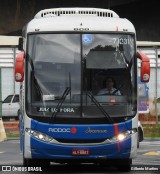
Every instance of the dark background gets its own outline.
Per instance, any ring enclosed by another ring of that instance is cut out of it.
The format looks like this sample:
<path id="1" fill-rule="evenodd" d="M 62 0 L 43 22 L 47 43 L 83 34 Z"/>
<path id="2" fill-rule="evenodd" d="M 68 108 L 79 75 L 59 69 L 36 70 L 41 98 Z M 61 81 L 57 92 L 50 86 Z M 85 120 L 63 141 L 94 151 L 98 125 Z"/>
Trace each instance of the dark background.
<path id="1" fill-rule="evenodd" d="M 35 14 L 39 11 L 43 9 L 49 8 L 70 7 L 87 7 L 104 8 L 108 8 L 114 11 L 122 18 L 126 18 L 132 22 L 136 29 L 137 33 L 137 40 L 142 41 L 160 41 L 160 7 L 159 3 L 160 1 L 156 0 L 151 0 L 153 1 L 147 0 L 0 0 L 0 35 L 5 35 L 20 36 L 22 27 L 33 18 Z"/>

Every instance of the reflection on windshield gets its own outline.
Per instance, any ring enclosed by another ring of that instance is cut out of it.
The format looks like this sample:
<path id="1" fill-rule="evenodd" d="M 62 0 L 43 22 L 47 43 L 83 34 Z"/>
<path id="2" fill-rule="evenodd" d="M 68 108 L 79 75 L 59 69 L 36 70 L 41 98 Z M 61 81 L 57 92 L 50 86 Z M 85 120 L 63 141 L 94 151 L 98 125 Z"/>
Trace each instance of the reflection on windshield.
<path id="1" fill-rule="evenodd" d="M 52 114 L 52 112 L 57 112 L 57 105 L 61 99 L 66 88 L 70 86 L 71 90 L 70 95 L 66 96 L 65 100 L 64 102 L 69 104 L 59 109 L 62 111 L 60 113 L 73 113 L 73 111 L 78 114 L 78 110 L 80 103 L 80 99 L 81 98 L 77 99 L 76 107 L 73 107 L 74 99 L 74 97 L 72 102 L 71 94 L 80 94 L 81 82 L 81 72 L 80 67 L 81 69 L 80 48 L 80 35 L 74 34 L 41 34 L 37 35 L 30 35 L 29 39 L 28 60 L 31 59 L 33 65 L 28 61 L 28 66 L 27 66 L 29 74 L 28 75 L 28 82 L 27 80 L 28 88 L 28 93 L 27 98 L 29 110 L 31 115 L 37 115 L 42 114 L 47 116 Z M 34 73 L 32 72 L 34 68 Z"/>
<path id="2" fill-rule="evenodd" d="M 134 37 L 130 35 L 110 34 L 96 34 L 92 35 L 84 34 L 84 38 L 88 37 L 90 38 L 90 42 L 83 41 L 83 51 L 84 63 L 85 61 L 83 72 L 84 70 L 84 90 L 91 91 L 97 101 L 101 104 L 103 108 L 109 115 L 114 116 L 134 115 L 136 112 L 136 97 L 136 77 L 134 59 L 135 45 L 135 41 Z M 83 115 L 89 115 L 86 110 Z M 83 103 L 84 108 L 87 103 Z"/>
<path id="3" fill-rule="evenodd" d="M 109 122 L 113 124 L 114 122 L 110 115 L 108 114 L 100 104 L 100 102 L 98 102 L 94 96 L 93 96 L 91 92 L 87 92 L 86 94 L 88 95 L 91 100 L 95 103 L 98 108 L 104 115 L 108 120 Z"/>
<path id="4" fill-rule="evenodd" d="M 66 98 L 66 97 L 69 93 L 71 91 L 71 87 L 67 87 L 64 92 L 62 96 L 61 95 L 61 99 L 58 103 L 56 107 L 56 111 L 58 112 L 53 112 L 53 113 L 51 117 L 51 121 L 53 117 L 54 119 L 59 111 L 60 113 L 60 109 L 63 103 Z"/>
<path id="5" fill-rule="evenodd" d="M 129 116 L 134 115 L 136 112 L 136 87 L 136 75 L 135 71 L 136 63 L 134 59 L 135 47 L 135 39 L 133 35 L 110 34 L 50 34 L 38 34 L 36 35 L 30 35 L 28 39 L 27 66 L 27 92 L 27 111 L 29 115 L 36 116 L 42 116 L 51 118 L 58 117 L 71 117 L 88 118 L 97 117 L 95 118 L 106 117 L 110 120 L 111 117 Z M 97 93 L 101 90 L 106 88 L 106 81 L 107 77 L 112 77 L 115 81 L 111 92 L 105 93 Z M 89 91 L 91 92 L 89 96 Z"/>

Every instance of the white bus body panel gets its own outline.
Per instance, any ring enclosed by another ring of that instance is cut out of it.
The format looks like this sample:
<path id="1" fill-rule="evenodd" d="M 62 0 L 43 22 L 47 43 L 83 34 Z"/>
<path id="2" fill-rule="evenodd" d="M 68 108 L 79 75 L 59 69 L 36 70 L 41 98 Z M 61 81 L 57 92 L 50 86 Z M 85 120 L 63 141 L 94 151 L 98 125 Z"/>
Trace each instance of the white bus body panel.
<path id="1" fill-rule="evenodd" d="M 45 10 L 37 14 L 34 19 L 29 22 L 27 26 L 27 33 L 31 32 L 35 32 L 64 31 L 76 31 L 93 32 L 100 31 L 104 32 L 108 31 L 113 32 L 117 31 L 118 32 L 130 32 L 135 33 L 135 29 L 132 23 L 126 19 L 119 18 L 119 17 L 115 12 L 108 10 L 96 9 L 99 10 L 96 14 L 79 14 L 79 13 L 85 9 L 81 8 L 77 8 L 78 14 L 68 14 L 59 14 L 62 13 L 66 13 L 66 9 L 57 9 L 57 15 L 51 13 L 52 9 Z M 113 12 L 112 17 L 105 16 L 106 13 L 110 13 Z M 94 13 L 95 9 L 90 9 L 91 10 L 87 12 L 89 13 Z M 99 12 L 101 15 L 98 16 Z M 70 9 L 71 10 L 74 8 Z M 47 13 L 48 10 L 48 15 Z"/>

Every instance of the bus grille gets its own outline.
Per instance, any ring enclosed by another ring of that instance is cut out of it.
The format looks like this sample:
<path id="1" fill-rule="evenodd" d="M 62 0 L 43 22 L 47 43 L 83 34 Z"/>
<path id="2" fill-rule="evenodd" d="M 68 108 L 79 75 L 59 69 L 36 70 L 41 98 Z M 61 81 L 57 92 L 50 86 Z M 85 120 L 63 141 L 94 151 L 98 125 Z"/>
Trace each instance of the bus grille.
<path id="1" fill-rule="evenodd" d="M 81 144 L 96 143 L 101 143 L 105 141 L 107 139 L 54 139 L 57 141 L 61 143 L 65 143 L 76 144 L 78 143 Z"/>

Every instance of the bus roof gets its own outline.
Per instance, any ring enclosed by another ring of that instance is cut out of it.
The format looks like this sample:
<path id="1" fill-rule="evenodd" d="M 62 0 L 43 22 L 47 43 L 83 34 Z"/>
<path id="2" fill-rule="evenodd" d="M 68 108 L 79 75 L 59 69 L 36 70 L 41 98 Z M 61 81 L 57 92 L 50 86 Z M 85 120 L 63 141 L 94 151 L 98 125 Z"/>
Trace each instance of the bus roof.
<path id="1" fill-rule="evenodd" d="M 95 15 L 103 17 L 112 17 L 116 18 L 116 17 L 118 18 L 119 17 L 118 14 L 117 14 L 113 11 L 108 9 L 92 8 L 51 8 L 53 9 L 48 9 L 42 10 L 35 15 L 35 18 L 39 18 L 49 16 L 53 16 L 70 15 Z"/>
<path id="2" fill-rule="evenodd" d="M 114 32 L 118 31 L 123 32 L 130 32 L 135 33 L 135 31 L 134 27 L 132 23 L 126 19 L 119 18 L 119 17 L 114 11 L 105 9 L 93 8 L 58 8 L 54 9 L 49 9 L 43 10 L 39 12 L 36 14 L 34 19 L 30 21 L 27 27 L 27 33 L 30 32 L 34 32 L 55 31 L 83 31 L 87 32 L 96 31 L 109 31 Z"/>

